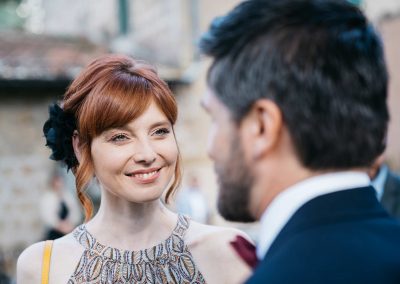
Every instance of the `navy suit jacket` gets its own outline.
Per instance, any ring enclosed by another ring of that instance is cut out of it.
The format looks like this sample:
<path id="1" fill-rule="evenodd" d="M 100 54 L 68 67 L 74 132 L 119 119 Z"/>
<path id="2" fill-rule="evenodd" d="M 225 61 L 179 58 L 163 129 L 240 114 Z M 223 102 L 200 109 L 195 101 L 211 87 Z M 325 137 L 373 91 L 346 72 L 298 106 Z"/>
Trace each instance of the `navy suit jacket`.
<path id="1" fill-rule="evenodd" d="M 295 213 L 275 239 L 264 258 L 259 264 L 254 273 L 246 283 L 250 284 L 259 283 L 274 284 L 278 283 L 325 284 L 333 283 L 356 284 L 389 284 L 400 283 L 400 222 L 389 216 L 376 197 L 375 190 L 371 187 L 352 189 L 326 194 L 313 199 L 305 204 Z"/>

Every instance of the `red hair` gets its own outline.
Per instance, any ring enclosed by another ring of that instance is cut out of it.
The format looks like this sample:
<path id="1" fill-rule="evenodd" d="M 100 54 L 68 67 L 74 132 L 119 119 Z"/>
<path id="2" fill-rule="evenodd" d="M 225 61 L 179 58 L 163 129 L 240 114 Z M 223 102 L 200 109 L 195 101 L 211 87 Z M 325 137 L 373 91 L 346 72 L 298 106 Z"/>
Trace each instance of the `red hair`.
<path id="1" fill-rule="evenodd" d="M 177 120 L 177 103 L 171 91 L 166 83 L 158 77 L 156 70 L 150 65 L 123 55 L 105 55 L 95 60 L 86 67 L 71 84 L 64 96 L 63 107 L 64 111 L 72 113 L 75 117 L 80 140 L 81 156 L 80 163 L 72 169 L 76 179 L 76 186 L 78 197 L 85 210 L 85 222 L 91 218 L 93 210 L 92 202 L 86 193 L 86 189 L 94 175 L 94 169 L 90 149 L 93 138 L 110 128 L 120 127 L 139 117 L 148 107 L 153 100 L 165 115 L 173 126 Z M 177 160 L 174 179 L 166 194 L 166 203 L 180 184 L 181 180 L 180 155 Z"/>

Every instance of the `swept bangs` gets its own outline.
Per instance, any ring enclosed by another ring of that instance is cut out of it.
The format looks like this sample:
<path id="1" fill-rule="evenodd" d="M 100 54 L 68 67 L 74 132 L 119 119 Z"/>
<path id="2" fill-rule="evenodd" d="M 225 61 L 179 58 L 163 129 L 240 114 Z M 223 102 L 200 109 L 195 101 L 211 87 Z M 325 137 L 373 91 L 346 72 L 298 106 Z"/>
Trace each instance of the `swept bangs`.
<path id="1" fill-rule="evenodd" d="M 85 101 L 81 106 L 79 110 L 79 118 L 78 128 L 80 133 L 86 141 L 90 142 L 94 137 L 99 135 L 106 130 L 123 126 L 140 116 L 149 106 L 154 101 L 173 126 L 177 118 L 177 108 L 175 99 L 166 83 L 159 80 L 153 70 L 141 70 L 143 74 L 136 74 L 136 72 L 116 71 L 106 80 L 100 82 L 93 88 Z"/>

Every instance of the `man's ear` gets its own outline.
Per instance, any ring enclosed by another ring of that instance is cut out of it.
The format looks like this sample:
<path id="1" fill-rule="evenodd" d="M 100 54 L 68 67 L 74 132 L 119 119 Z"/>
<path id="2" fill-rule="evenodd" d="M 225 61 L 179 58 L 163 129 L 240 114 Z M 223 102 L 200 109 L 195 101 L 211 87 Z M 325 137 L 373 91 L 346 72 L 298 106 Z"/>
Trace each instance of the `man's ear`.
<path id="1" fill-rule="evenodd" d="M 80 143 L 79 134 L 77 130 L 74 130 L 72 138 L 72 142 L 75 155 L 79 163 L 81 162 L 81 152 Z"/>
<path id="2" fill-rule="evenodd" d="M 249 129 L 252 141 L 252 155 L 254 159 L 258 159 L 274 149 L 279 143 L 283 125 L 282 112 L 274 101 L 267 99 L 260 99 L 255 102 L 250 112 L 246 123 Z"/>

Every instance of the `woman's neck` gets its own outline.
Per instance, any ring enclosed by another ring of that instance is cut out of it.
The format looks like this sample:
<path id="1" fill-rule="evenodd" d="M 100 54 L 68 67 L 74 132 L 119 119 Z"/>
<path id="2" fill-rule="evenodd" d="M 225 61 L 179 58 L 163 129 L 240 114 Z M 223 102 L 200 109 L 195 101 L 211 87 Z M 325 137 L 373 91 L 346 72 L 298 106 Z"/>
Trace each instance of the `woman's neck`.
<path id="1" fill-rule="evenodd" d="M 145 203 L 133 203 L 105 193 L 102 196 L 100 207 L 97 214 L 86 225 L 88 230 L 100 243 L 111 247 L 135 251 L 151 247 L 158 244 L 169 237 L 177 222 L 177 215 L 168 209 L 158 200 Z"/>

